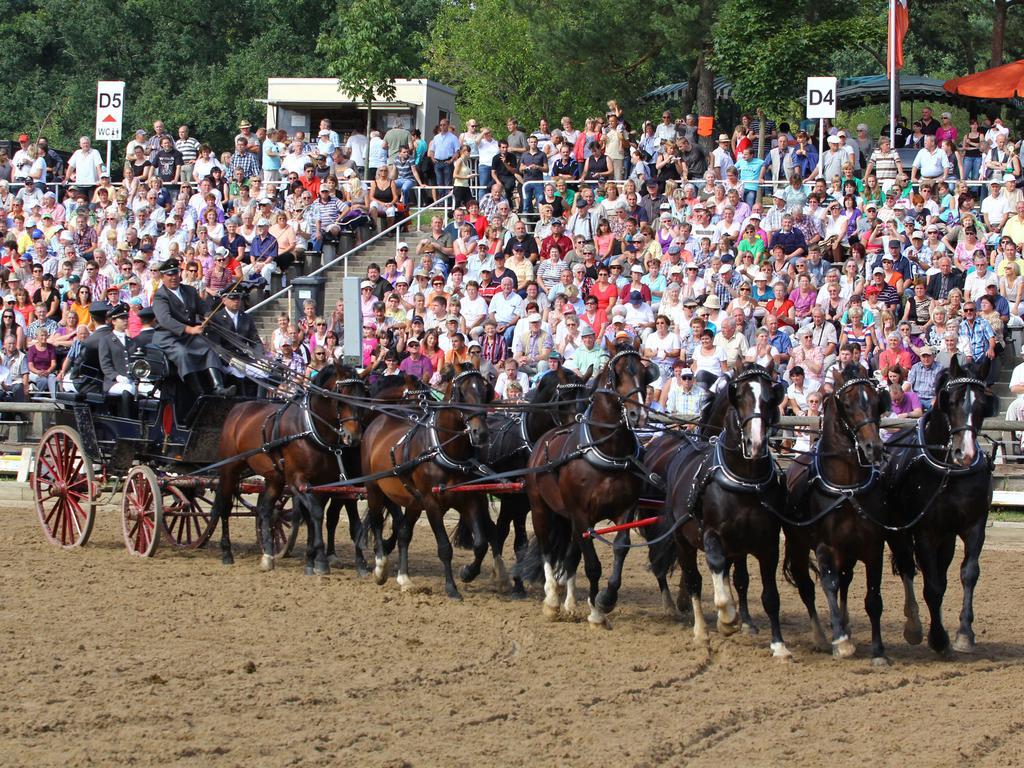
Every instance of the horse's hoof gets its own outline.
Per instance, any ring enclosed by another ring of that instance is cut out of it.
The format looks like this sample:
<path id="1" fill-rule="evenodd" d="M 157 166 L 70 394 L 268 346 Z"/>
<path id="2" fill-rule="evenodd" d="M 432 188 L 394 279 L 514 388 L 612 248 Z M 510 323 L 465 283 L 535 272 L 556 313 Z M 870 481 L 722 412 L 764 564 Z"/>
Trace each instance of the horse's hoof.
<path id="1" fill-rule="evenodd" d="M 465 583 L 469 583 L 476 579 L 480 572 L 479 567 L 474 568 L 471 564 L 463 566 L 460 570 L 460 579 Z"/>
<path id="2" fill-rule="evenodd" d="M 317 562 L 314 566 L 314 574 L 318 576 L 325 576 L 330 575 L 331 568 L 328 562 Z"/>
<path id="3" fill-rule="evenodd" d="M 844 637 L 833 642 L 832 647 L 833 657 L 837 659 L 847 659 L 853 657 L 856 651 L 856 646 L 848 637 Z"/>
<path id="4" fill-rule="evenodd" d="M 414 590 L 414 585 L 409 576 L 403 573 L 398 573 L 400 574 L 396 577 L 396 581 L 400 588 L 400 591 L 405 592 L 410 592 Z"/>
<path id="5" fill-rule="evenodd" d="M 304 575 L 307 576 L 313 576 L 314 574 L 314 570 L 312 566 L 310 565 L 305 565 L 304 568 Z"/>
<path id="6" fill-rule="evenodd" d="M 559 618 L 559 605 L 552 606 L 546 603 L 542 603 L 542 614 L 547 620 L 554 621 Z"/>
<path id="7" fill-rule="evenodd" d="M 596 606 L 604 613 L 610 613 L 614 608 L 617 602 L 617 596 L 613 596 L 606 590 L 601 590 L 596 597 Z"/>
<path id="8" fill-rule="evenodd" d="M 525 600 L 528 596 L 526 591 L 522 584 L 514 585 L 509 593 L 509 597 L 514 600 Z"/>
<path id="9" fill-rule="evenodd" d="M 229 553 L 222 555 L 221 561 L 223 565 L 228 566 L 234 565 L 234 557 Z"/>
<path id="10" fill-rule="evenodd" d="M 367 578 L 370 574 L 370 570 L 366 564 L 361 565 L 357 564 L 355 569 L 357 577 L 362 578 Z"/>
<path id="11" fill-rule="evenodd" d="M 373 576 L 376 584 L 383 585 L 388 580 L 388 563 L 387 559 L 377 560 L 373 573 Z"/>
<path id="12" fill-rule="evenodd" d="M 922 643 L 923 639 L 923 632 L 920 624 L 914 625 L 907 623 L 904 628 L 903 636 L 906 642 L 911 645 L 918 645 Z"/>
<path id="13" fill-rule="evenodd" d="M 448 598 L 455 601 L 462 601 L 463 597 L 453 583 L 449 585 L 446 585 L 445 591 Z"/>
<path id="14" fill-rule="evenodd" d="M 759 628 L 754 624 L 749 622 L 742 623 L 741 629 L 744 634 L 748 636 L 756 636 L 759 632 Z"/>
<path id="15" fill-rule="evenodd" d="M 341 567 L 341 559 L 336 554 L 332 554 L 327 557 L 327 561 L 330 566 L 335 567 Z"/>
<path id="16" fill-rule="evenodd" d="M 268 572 L 274 570 L 275 564 L 273 555 L 264 554 L 261 558 L 260 565 L 260 569 L 265 572 Z"/>
<path id="17" fill-rule="evenodd" d="M 958 632 L 955 637 L 952 643 L 952 647 L 956 652 L 971 654 L 976 651 L 975 641 L 964 633 Z"/>
<path id="18" fill-rule="evenodd" d="M 876 656 L 872 657 L 871 662 L 872 666 L 878 668 L 882 668 L 890 666 L 891 664 L 890 660 L 883 655 L 881 656 Z"/>
<path id="19" fill-rule="evenodd" d="M 782 662 L 793 662 L 793 656 L 783 642 L 772 642 L 770 646 L 772 657 Z"/>
<path id="20" fill-rule="evenodd" d="M 717 627 L 719 634 L 726 636 L 730 636 L 736 633 L 740 628 L 740 624 L 736 621 L 729 623 L 724 622 L 720 617 L 717 621 Z"/>

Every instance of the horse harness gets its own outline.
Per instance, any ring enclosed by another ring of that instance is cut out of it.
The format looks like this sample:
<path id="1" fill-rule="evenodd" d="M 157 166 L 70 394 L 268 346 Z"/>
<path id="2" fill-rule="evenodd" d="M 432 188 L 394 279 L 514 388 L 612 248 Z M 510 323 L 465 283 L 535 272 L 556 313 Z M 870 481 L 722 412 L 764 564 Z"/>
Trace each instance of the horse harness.
<path id="1" fill-rule="evenodd" d="M 260 451 L 267 455 L 276 469 L 281 472 L 285 472 L 283 452 L 279 449 L 300 439 L 309 439 L 319 449 L 333 454 L 338 464 L 340 476 L 343 480 L 346 474 L 343 464 L 342 454 L 343 446 L 340 442 L 340 425 L 347 421 L 359 421 L 358 416 L 341 417 L 341 399 L 337 403 L 337 417 L 338 427 L 325 425 L 336 434 L 339 442 L 332 443 L 325 442 L 313 422 L 314 418 L 324 421 L 313 413 L 310 404 L 310 395 L 307 388 L 298 404 L 294 399 L 285 403 L 279 408 L 268 415 L 263 424 L 261 430 L 263 441 Z M 285 412 L 296 405 L 300 408 L 303 424 L 303 432 L 281 435 L 281 423 Z M 341 387 L 356 385 L 366 388 L 366 383 L 361 379 L 348 379 L 336 381 L 332 391 L 339 394 Z"/>

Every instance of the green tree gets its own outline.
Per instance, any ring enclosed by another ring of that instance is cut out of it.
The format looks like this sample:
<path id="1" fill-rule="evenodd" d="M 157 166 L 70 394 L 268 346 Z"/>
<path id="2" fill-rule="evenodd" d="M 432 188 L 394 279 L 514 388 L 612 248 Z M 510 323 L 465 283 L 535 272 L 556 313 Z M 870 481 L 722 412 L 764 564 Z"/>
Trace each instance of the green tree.
<path id="1" fill-rule="evenodd" d="M 367 138 L 372 126 L 372 104 L 375 98 L 394 99 L 396 92 L 395 79 L 407 73 L 406 58 L 402 56 L 408 41 L 402 32 L 400 11 L 394 0 L 355 0 L 344 12 L 339 8 L 328 28 L 322 33 L 317 43 L 317 51 L 327 72 L 339 80 L 339 88 L 367 104 Z M 368 178 L 369 166 L 368 162 L 364 168 Z"/>
<path id="2" fill-rule="evenodd" d="M 713 31 L 714 44 L 713 67 L 733 83 L 735 99 L 746 108 L 762 108 L 770 114 L 778 114 L 792 106 L 792 102 L 804 93 L 806 76 L 833 72 L 833 55 L 840 50 L 858 50 L 869 62 L 872 56 L 884 63 L 878 52 L 884 50 L 886 31 L 884 3 L 876 0 L 859 5 L 833 0 L 805 0 L 795 3 L 790 0 L 723 0 L 718 6 L 718 18 Z"/>

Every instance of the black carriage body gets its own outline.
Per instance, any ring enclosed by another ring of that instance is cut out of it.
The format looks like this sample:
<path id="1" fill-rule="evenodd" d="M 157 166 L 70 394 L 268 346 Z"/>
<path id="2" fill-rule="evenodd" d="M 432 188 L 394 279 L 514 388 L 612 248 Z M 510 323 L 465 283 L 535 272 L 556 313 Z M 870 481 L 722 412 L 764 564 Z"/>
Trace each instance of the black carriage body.
<path id="1" fill-rule="evenodd" d="M 83 400 L 80 396 L 59 394 L 57 398 L 68 405 L 55 414 L 57 423 L 76 429 L 81 435 L 86 454 L 95 462 L 104 466 L 108 475 L 121 475 L 137 463 L 176 472 L 186 471 L 217 462 L 220 436 L 227 415 L 239 399 L 210 396 L 178 398 L 172 386 L 158 398 L 138 398 L 135 403 L 137 415 L 131 419 L 116 416 L 103 395 L 87 395 Z"/>

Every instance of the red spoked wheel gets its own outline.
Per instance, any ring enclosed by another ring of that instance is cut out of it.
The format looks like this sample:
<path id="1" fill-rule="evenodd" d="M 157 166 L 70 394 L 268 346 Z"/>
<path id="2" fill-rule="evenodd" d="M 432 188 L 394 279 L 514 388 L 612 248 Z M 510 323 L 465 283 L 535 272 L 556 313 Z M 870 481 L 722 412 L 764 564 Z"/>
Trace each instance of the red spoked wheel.
<path id="1" fill-rule="evenodd" d="M 201 547 L 208 541 L 214 530 L 212 511 L 213 502 L 198 489 L 182 489 L 168 485 L 163 492 L 163 529 L 173 547 L 183 549 L 195 549 Z"/>
<path id="2" fill-rule="evenodd" d="M 155 472 L 148 466 L 135 466 L 129 471 L 122 497 L 122 521 L 125 543 L 130 555 L 141 557 L 152 557 L 157 548 L 163 526 L 162 515 L 162 501 L 158 478 Z"/>
<path id="3" fill-rule="evenodd" d="M 91 459 L 86 455 L 79 432 L 72 428 L 60 425 L 51 428 L 41 438 L 36 458 L 32 483 L 36 508 L 45 535 L 49 541 L 67 549 L 83 546 L 88 540 L 95 520 L 97 492 Z"/>
<path id="4" fill-rule="evenodd" d="M 275 558 L 287 557 L 291 552 L 296 541 L 299 529 L 299 521 L 293 518 L 294 510 L 293 500 L 290 495 L 285 495 L 277 502 L 271 527 L 271 533 L 273 540 L 273 553 Z M 257 544 L 262 548 L 259 527 L 259 521 L 256 517 L 256 532 Z"/>

